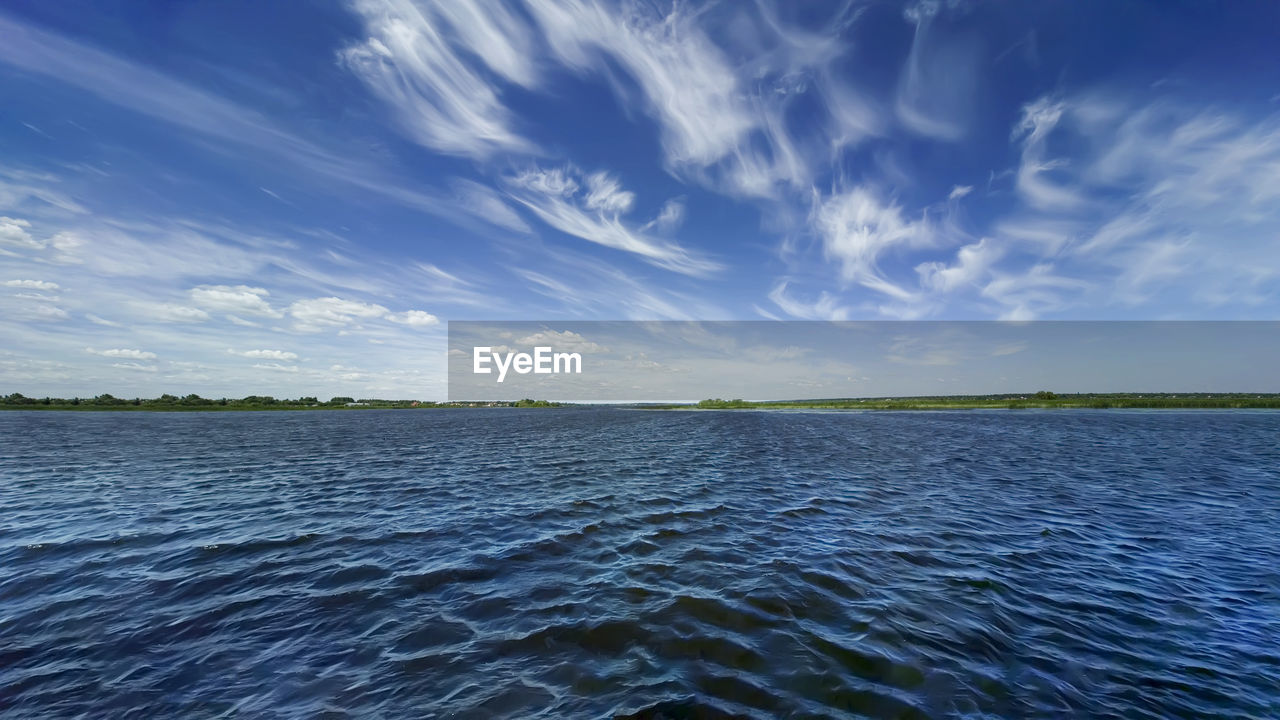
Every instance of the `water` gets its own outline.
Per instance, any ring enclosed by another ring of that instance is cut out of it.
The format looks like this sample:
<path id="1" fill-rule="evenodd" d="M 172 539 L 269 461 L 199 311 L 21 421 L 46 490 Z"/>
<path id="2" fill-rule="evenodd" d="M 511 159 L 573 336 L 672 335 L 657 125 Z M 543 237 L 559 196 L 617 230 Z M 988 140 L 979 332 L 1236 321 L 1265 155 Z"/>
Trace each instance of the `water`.
<path id="1" fill-rule="evenodd" d="M 15 717 L 556 717 L 1276 717 L 1280 704 L 1280 413 L 1068 411 L 907 413 L 661 412 L 594 409 L 271 413 L 0 413 L 0 714 Z"/>

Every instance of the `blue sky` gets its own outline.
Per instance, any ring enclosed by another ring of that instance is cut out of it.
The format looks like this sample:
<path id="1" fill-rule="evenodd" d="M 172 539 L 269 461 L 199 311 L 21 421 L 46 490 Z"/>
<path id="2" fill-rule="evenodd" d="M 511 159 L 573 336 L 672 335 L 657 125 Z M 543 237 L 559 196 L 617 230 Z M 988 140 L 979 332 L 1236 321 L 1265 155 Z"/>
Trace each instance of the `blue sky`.
<path id="1" fill-rule="evenodd" d="M 1117 2 L 608 3 L 589 0 L 494 2 L 17 2 L 0 11 L 0 391 L 48 394 L 360 395 L 434 398 L 445 395 L 445 323 L 452 319 L 1276 319 L 1280 244 L 1280 5 L 1265 3 Z"/>

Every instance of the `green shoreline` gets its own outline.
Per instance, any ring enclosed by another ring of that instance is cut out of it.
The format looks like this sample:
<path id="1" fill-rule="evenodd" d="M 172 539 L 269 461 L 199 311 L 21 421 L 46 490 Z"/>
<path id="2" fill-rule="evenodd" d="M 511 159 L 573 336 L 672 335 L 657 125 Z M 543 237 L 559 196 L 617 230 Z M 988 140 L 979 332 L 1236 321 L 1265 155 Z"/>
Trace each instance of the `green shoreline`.
<path id="1" fill-rule="evenodd" d="M 205 398 L 192 394 L 182 397 L 167 394 L 156 398 L 119 398 L 106 394 L 90 398 L 34 398 L 15 393 L 0 397 L 0 410 L 53 411 L 209 412 L 230 411 L 347 411 L 377 409 L 455 409 L 477 407 L 561 407 L 561 403 L 527 399 L 517 401 L 442 403 L 413 400 L 355 399 L 348 397 L 334 397 L 327 401 L 321 401 L 314 397 L 291 399 L 279 399 L 269 396 L 250 396 L 243 398 Z"/>
<path id="2" fill-rule="evenodd" d="M 659 409 L 705 409 L 722 410 L 745 409 L 815 409 L 896 410 L 999 409 L 1280 409 L 1280 394 L 1254 393 L 1099 393 L 1059 394 L 1047 391 L 1020 394 L 847 398 L 775 401 L 752 401 L 712 399 L 689 405 L 672 404 L 652 406 Z"/>
<path id="3" fill-rule="evenodd" d="M 1280 393 L 1233 392 L 1171 393 L 1159 392 L 1137 393 L 1114 392 L 1108 393 L 1057 393 L 1042 391 L 1030 393 L 1005 393 L 1001 395 L 955 395 L 896 397 L 830 398 L 826 400 L 785 400 L 779 401 L 705 400 L 693 405 L 661 405 L 659 409 L 726 410 L 1001 410 L 1060 409 L 1209 410 L 1228 409 L 1280 410 Z"/>
<path id="4" fill-rule="evenodd" d="M 1280 394 L 1256 393 L 1101 393 L 1063 394 L 1042 391 L 1019 394 L 851 398 L 772 401 L 757 401 L 710 399 L 695 403 L 621 403 L 596 406 L 657 410 L 760 410 L 783 409 L 892 410 L 1040 409 L 1280 409 Z M 0 397 L 0 410 L 121 411 L 161 412 L 238 411 L 286 411 L 395 409 L 548 408 L 585 406 L 541 400 L 433 402 L 410 400 L 354 399 L 342 396 L 322 402 L 315 398 L 280 399 L 264 396 L 253 396 L 237 399 L 208 399 L 193 395 L 182 397 L 167 395 L 151 399 L 125 399 L 103 394 L 93 398 L 29 398 L 16 393 Z"/>

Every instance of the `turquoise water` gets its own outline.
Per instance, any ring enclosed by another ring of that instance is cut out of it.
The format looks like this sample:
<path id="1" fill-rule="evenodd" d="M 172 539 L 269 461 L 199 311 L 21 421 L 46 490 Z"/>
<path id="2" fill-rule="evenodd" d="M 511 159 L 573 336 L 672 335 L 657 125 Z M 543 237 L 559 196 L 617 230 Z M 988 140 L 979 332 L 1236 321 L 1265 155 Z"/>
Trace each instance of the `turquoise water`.
<path id="1" fill-rule="evenodd" d="M 1280 717 L 1280 413 L 1064 411 L 906 413 L 674 412 L 571 409 L 275 413 L 0 413 L 0 714 L 15 717 L 546 717 Z"/>

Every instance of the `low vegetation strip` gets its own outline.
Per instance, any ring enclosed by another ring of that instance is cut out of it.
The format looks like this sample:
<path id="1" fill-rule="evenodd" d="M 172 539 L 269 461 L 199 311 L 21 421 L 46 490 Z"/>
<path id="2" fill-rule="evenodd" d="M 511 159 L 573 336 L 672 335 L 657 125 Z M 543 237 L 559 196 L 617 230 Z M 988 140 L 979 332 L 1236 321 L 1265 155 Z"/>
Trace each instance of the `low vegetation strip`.
<path id="1" fill-rule="evenodd" d="M 694 405 L 664 405 L 663 408 L 734 409 L 881 409 L 896 410 L 925 409 L 1005 409 L 1050 408 L 1214 409 L 1280 409 L 1280 394 L 1238 393 L 1152 393 L 1058 394 L 1048 390 L 1034 393 L 1020 394 L 896 397 L 824 399 L 755 402 L 742 400 L 706 399 Z"/>
<path id="2" fill-rule="evenodd" d="M 412 400 L 360 399 L 349 397 L 334 397 L 322 402 L 317 397 L 302 397 L 294 399 L 279 399 L 269 396 L 249 396 L 242 398 L 225 398 L 211 399 L 192 394 L 181 397 L 167 394 L 154 398 L 120 398 L 105 394 L 89 398 L 28 397 L 18 393 L 0 397 L 0 410 L 23 410 L 200 411 L 321 410 L 394 409 L 485 407 L 557 407 L 561 404 L 547 401 L 526 399 L 515 401 L 477 402 L 435 402 Z"/>
<path id="3" fill-rule="evenodd" d="M 708 399 L 695 403 L 629 404 L 625 406 L 656 410 L 816 409 L 891 410 L 1081 408 L 1104 409 L 1280 409 L 1280 394 L 1239 393 L 1104 393 L 1061 394 L 1042 390 L 1036 393 L 1020 394 L 846 398 L 767 401 Z M 154 398 L 120 398 L 107 394 L 86 398 L 29 397 L 14 393 L 0 398 L 0 410 L 223 411 L 488 408 L 543 408 L 574 407 L 574 403 L 563 403 L 544 400 L 434 402 L 430 401 L 335 397 L 322 401 L 315 397 L 281 398 L 262 396 L 211 399 L 192 394 L 181 397 L 167 394 Z"/>

